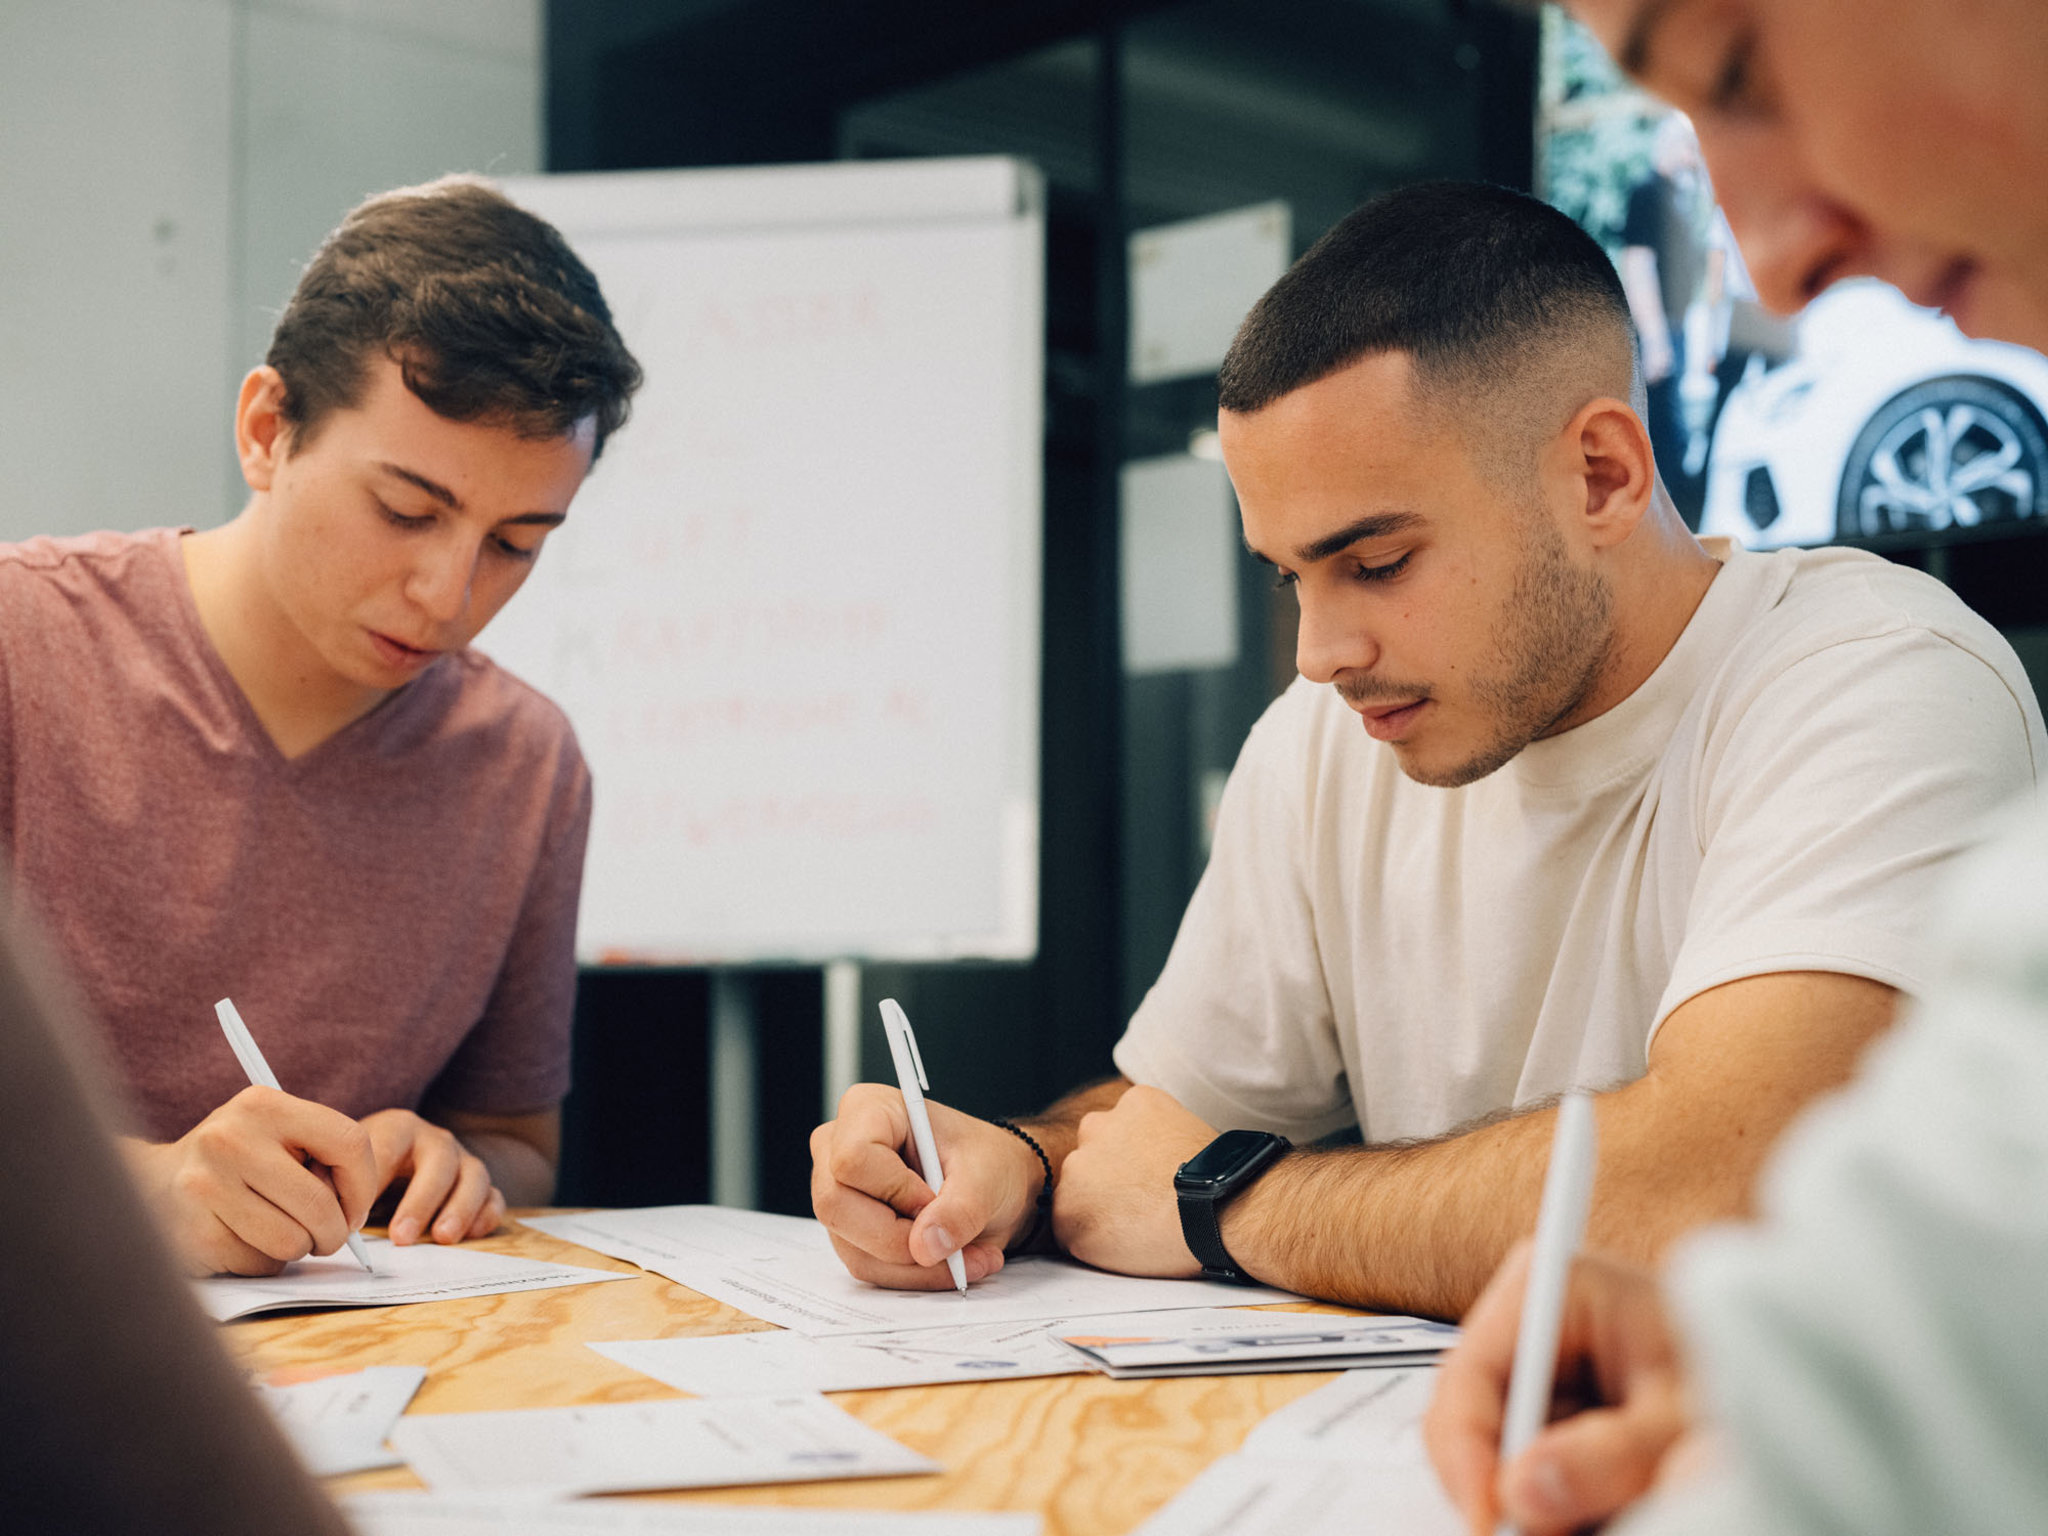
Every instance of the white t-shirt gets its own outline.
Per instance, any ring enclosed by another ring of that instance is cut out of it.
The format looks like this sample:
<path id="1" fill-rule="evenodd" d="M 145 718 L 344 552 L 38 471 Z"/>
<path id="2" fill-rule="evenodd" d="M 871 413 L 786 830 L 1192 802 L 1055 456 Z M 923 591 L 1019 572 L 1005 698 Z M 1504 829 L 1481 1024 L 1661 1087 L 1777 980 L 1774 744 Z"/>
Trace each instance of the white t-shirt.
<path id="1" fill-rule="evenodd" d="M 1704 1401 L 1731 1454 L 1718 1479 L 1677 1487 L 1627 1528 L 1633 1536 L 1737 1531 L 1808 1536 L 1851 1531 L 1867 1536 L 1991 1536 L 2048 1530 L 2048 1170 L 2048 818 L 2039 810 L 1971 859 L 1933 929 L 1944 960 L 1922 1005 L 1871 1052 L 1855 1084 L 1802 1117 L 1779 1146 L 1762 1186 L 1759 1223 L 1700 1232 L 1675 1253 L 1670 1278 Z"/>
<path id="2" fill-rule="evenodd" d="M 2040 710 L 2011 647 L 1935 580 L 1866 554 L 1835 549 L 1758 554 L 1709 540 L 1723 566 L 1673 650 L 1636 692 L 1599 718 L 1531 746 L 1491 777 L 1454 790 L 1415 784 L 1330 688 L 1298 680 L 1253 728 L 1222 801 L 1214 850 L 1164 969 L 1114 1053 L 1125 1076 L 1165 1089 L 1214 1126 L 1271 1129 L 1304 1141 L 1357 1123 L 1368 1142 L 1440 1135 L 1474 1118 L 1577 1087 L 1607 1087 L 1641 1076 L 1657 1025 L 1689 997 L 1740 977 L 1799 969 L 1852 973 L 1917 993 L 1925 976 L 1923 929 L 1939 874 L 1994 808 L 2033 786 L 2048 761 Z"/>

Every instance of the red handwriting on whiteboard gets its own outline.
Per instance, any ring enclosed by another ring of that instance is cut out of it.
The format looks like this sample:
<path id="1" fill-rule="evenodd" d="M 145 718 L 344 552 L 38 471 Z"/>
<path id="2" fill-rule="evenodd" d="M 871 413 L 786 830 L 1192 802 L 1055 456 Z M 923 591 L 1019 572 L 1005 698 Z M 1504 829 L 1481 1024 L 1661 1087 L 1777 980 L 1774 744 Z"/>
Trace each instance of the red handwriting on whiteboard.
<path id="1" fill-rule="evenodd" d="M 682 512 L 657 523 L 628 524 L 626 531 L 628 568 L 640 573 L 713 559 L 734 559 L 747 553 L 755 530 L 758 512 L 753 506 L 713 511 Z"/>
<path id="2" fill-rule="evenodd" d="M 626 610 L 613 619 L 606 649 L 611 666 L 666 668 L 700 657 L 756 655 L 768 651 L 799 651 L 840 660 L 884 640 L 890 629 L 890 608 L 882 601 L 816 602 L 794 598 L 747 604 L 730 604 L 677 613 Z"/>
<path id="3" fill-rule="evenodd" d="M 743 693 L 623 702 L 613 707 L 605 717 L 604 740 L 620 750 L 697 748 L 717 739 L 750 738 L 771 741 L 822 733 L 843 734 L 865 727 L 895 735 L 932 728 L 936 710 L 925 688 L 907 685 L 876 694 L 826 690 L 795 695 L 767 695 Z"/>
<path id="4" fill-rule="evenodd" d="M 665 839 L 696 848 L 787 840 L 798 844 L 929 835 L 939 822 L 939 808 L 929 796 L 918 792 L 804 791 L 698 799 L 679 792 L 645 790 L 620 793 L 612 810 L 619 826 L 641 840 Z"/>

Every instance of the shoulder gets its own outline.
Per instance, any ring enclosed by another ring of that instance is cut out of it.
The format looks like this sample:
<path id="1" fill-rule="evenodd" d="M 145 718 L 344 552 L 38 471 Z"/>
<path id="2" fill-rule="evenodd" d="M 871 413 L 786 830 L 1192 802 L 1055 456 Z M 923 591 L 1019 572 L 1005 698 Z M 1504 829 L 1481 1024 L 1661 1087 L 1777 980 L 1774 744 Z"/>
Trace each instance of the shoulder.
<path id="1" fill-rule="evenodd" d="M 1807 693 L 1820 690 L 1872 701 L 1899 700 L 1901 690 L 1954 684 L 1961 705 L 1987 708 L 2029 727 L 2039 717 L 2031 686 L 2015 652 L 1999 632 L 1933 577 L 1861 551 L 1819 548 L 1740 557 L 1771 564 L 1765 574 L 1775 598 L 1755 615 L 1722 668 L 1723 679 L 1752 688 Z"/>
<path id="2" fill-rule="evenodd" d="M 573 727 L 564 711 L 550 698 L 472 646 L 448 657 L 446 728 L 463 735 L 486 738 L 494 754 L 530 767 L 550 765 L 559 778 L 587 780 L 588 774 Z"/>
<path id="3" fill-rule="evenodd" d="M 181 530 L 161 528 L 135 533 L 100 532 L 68 537 L 39 536 L 19 543 L 0 544 L 0 581 L 11 594 L 83 597 L 89 595 L 121 596 L 140 583 L 153 583 L 163 576 Z"/>

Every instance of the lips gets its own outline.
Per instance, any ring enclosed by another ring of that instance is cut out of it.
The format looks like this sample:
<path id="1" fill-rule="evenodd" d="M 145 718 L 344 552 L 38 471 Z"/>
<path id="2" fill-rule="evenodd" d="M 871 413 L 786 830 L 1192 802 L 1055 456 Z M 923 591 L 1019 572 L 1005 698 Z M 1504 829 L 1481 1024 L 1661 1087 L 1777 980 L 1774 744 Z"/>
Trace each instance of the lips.
<path id="1" fill-rule="evenodd" d="M 398 670 L 409 671 L 421 670 L 440 654 L 439 650 L 411 645 L 381 632 L 369 631 L 370 638 L 381 659 L 388 665 Z"/>
<path id="2" fill-rule="evenodd" d="M 1390 741 L 1400 740 L 1430 701 L 1425 698 L 1402 704 L 1388 704 L 1368 706 L 1352 705 L 1360 717 L 1366 732 L 1377 740 Z"/>

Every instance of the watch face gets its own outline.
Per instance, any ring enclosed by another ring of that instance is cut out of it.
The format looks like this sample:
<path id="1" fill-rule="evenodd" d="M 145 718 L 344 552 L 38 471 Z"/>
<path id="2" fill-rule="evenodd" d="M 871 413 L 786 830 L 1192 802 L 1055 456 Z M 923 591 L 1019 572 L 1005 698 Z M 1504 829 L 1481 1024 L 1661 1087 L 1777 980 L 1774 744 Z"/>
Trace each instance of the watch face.
<path id="1" fill-rule="evenodd" d="M 1228 1183 L 1233 1176 L 1266 1151 L 1277 1140 L 1271 1133 L 1248 1130 L 1232 1130 L 1222 1134 L 1180 1168 L 1175 1183 L 1180 1187 L 1211 1187 Z"/>

